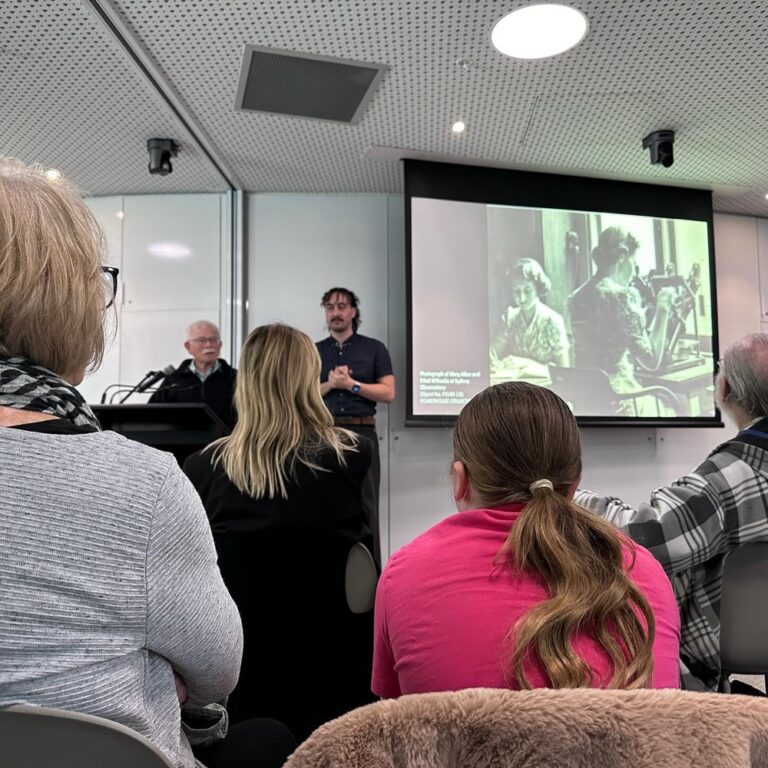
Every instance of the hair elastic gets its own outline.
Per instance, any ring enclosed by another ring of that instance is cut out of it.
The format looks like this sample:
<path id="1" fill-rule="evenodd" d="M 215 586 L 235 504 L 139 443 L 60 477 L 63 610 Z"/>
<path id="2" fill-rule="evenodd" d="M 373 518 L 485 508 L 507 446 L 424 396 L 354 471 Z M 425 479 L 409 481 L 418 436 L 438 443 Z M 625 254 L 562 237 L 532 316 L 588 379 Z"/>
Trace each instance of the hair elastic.
<path id="1" fill-rule="evenodd" d="M 530 484 L 529 491 L 532 493 L 539 488 L 547 488 L 554 491 L 554 487 L 551 481 L 547 479 L 540 479 Z"/>

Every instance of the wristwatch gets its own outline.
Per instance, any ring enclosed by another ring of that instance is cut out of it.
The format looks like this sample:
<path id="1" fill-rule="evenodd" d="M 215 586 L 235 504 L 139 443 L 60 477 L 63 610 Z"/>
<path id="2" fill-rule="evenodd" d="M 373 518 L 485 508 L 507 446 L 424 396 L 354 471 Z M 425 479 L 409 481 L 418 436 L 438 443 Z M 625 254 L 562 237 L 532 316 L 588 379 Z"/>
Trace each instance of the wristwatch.
<path id="1" fill-rule="evenodd" d="M 351 392 L 355 394 L 359 394 L 361 387 L 360 383 L 356 382 L 355 382 L 351 388 Z"/>

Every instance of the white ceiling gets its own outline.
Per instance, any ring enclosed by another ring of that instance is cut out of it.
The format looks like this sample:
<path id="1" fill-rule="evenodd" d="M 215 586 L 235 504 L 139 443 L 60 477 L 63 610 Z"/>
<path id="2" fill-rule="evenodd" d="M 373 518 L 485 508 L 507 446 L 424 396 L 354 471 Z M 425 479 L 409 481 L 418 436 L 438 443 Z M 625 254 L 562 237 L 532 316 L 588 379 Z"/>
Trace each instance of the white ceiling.
<path id="1" fill-rule="evenodd" d="M 554 59 L 524 62 L 506 58 L 490 46 L 490 31 L 496 19 L 530 0 L 75 0 L 0 0 L 0 152 L 61 169 L 90 194 L 221 191 L 233 186 L 254 192 L 396 192 L 401 190 L 400 154 L 574 174 L 712 188 L 716 210 L 768 216 L 768 167 L 768 1 L 760 0 L 567 0 L 587 15 L 591 29 L 581 45 Z M 245 44 L 386 64 L 389 69 L 358 124 L 350 125 L 235 111 L 235 98 Z M 169 177 L 148 175 L 146 139 L 154 136 L 175 138 L 183 148 Z M 665 128 L 678 132 L 672 169 L 652 167 L 640 141 L 649 131 Z M 449 124 L 459 116 L 468 123 L 465 135 L 453 136 Z"/>

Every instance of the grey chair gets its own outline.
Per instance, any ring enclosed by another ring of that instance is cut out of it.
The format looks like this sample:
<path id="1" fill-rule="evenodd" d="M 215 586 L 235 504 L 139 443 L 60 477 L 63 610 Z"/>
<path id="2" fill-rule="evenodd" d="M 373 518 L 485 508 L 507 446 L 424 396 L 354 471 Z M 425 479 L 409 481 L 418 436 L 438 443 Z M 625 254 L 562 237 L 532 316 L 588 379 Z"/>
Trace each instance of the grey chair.
<path id="1" fill-rule="evenodd" d="M 172 765 L 158 748 L 138 733 L 125 726 L 99 717 L 65 710 L 17 704 L 0 708 L 0 764 L 5 768 L 88 768 L 99 766 L 114 768 L 172 768 Z"/>
<path id="2" fill-rule="evenodd" d="M 345 574 L 345 589 L 347 604 L 351 612 L 358 614 L 365 613 L 373 609 L 378 578 L 378 571 L 372 554 L 364 544 L 357 541 L 350 550 L 347 558 Z"/>
<path id="3" fill-rule="evenodd" d="M 763 675 L 768 682 L 768 543 L 748 543 L 737 548 L 726 559 L 723 567 L 720 618 L 721 691 L 730 692 L 729 674 Z"/>

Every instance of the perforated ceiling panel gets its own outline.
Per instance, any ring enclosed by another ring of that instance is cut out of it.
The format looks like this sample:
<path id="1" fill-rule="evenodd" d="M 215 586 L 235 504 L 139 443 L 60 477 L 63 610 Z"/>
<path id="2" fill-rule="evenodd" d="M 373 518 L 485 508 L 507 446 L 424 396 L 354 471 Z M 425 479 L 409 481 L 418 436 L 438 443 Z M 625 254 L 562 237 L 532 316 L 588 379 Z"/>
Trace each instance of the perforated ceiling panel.
<path id="1" fill-rule="evenodd" d="M 135 37 L 248 190 L 280 192 L 395 192 L 402 188 L 398 161 L 374 159 L 367 153 L 372 146 L 393 147 L 551 171 L 714 188 L 716 209 L 768 216 L 768 153 L 768 58 L 763 54 L 768 31 L 768 3 L 762 0 L 573 0 L 590 20 L 590 31 L 582 44 L 557 58 L 526 62 L 509 59 L 492 49 L 488 34 L 497 18 L 530 0 L 241 0 L 111 0 L 120 24 Z M 36 72 L 1 77 L 25 111 L 22 126 L 49 139 L 48 148 L 90 135 L 87 122 L 119 137 L 160 129 L 172 136 L 173 120 L 112 43 L 76 2 L 45 3 L 77 13 L 78 32 L 66 18 L 62 42 L 55 21 L 42 21 L 21 10 L 2 15 L 3 44 L 31 58 L 16 69 Z M 247 44 L 340 58 L 384 63 L 390 68 L 358 124 L 352 126 L 235 110 L 235 99 L 243 52 Z M 675 165 L 670 169 L 652 167 L 640 144 L 644 135 L 662 127 L 676 130 Z M 47 26 L 42 44 L 48 55 L 38 58 L 39 39 L 23 39 L 21 28 Z M 139 146 L 128 183 L 151 182 L 142 176 L 143 148 Z M 59 123 L 49 100 L 58 96 L 69 110 L 76 114 Z M 158 182 L 177 183 L 186 171 L 183 151 L 172 176 Z M 469 126 L 462 137 L 451 134 L 450 123 L 460 116 Z M 198 169 L 195 180 L 216 189 L 217 179 Z M 111 174 L 112 189 L 124 186 L 119 174 Z M 85 176 L 99 173 L 92 161 Z M 5 109 L 0 126 L 12 120 Z"/>
<path id="2" fill-rule="evenodd" d="M 119 193 L 209 191 L 227 189 L 227 185 L 170 110 L 91 11 L 77 0 L 57 0 L 53 2 L 2 2 L 0 10 L 0 153 L 61 170 L 89 194 Z M 146 139 L 153 137 L 174 137 L 182 146 L 172 174 L 165 177 L 149 176 Z"/>

